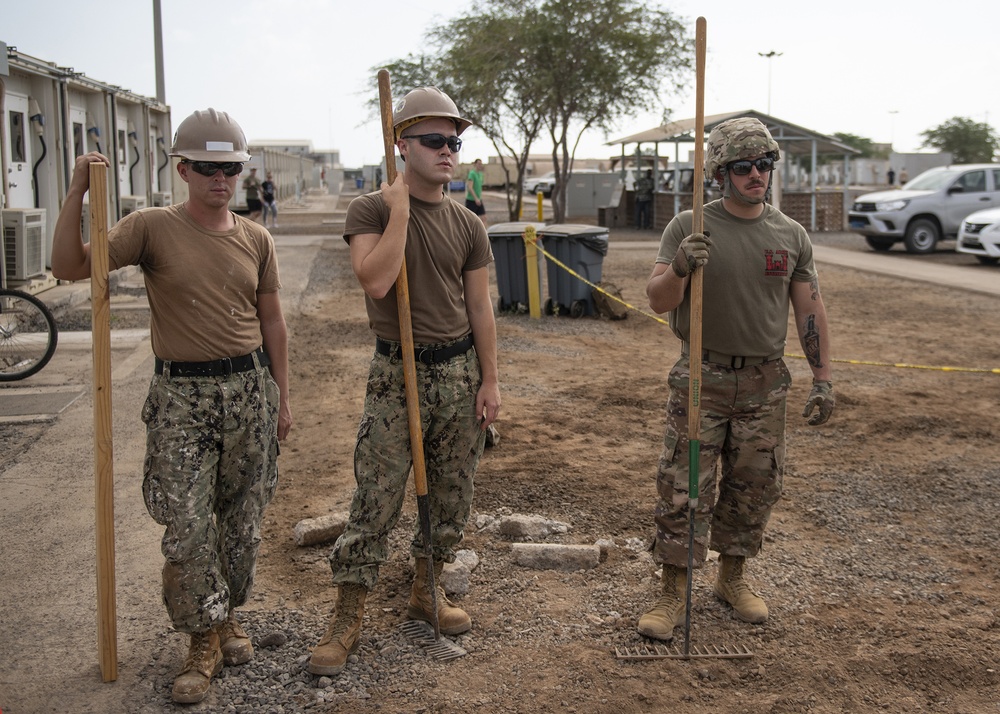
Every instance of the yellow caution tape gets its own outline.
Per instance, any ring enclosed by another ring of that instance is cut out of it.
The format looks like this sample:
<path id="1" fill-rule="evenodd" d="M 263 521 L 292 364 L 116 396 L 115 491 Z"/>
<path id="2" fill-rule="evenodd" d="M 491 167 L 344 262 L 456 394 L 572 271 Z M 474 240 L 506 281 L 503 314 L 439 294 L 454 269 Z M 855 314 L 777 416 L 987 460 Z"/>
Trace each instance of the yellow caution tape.
<path id="1" fill-rule="evenodd" d="M 848 359 L 832 359 L 832 362 L 855 365 L 887 367 L 961 373 L 995 374 L 1000 375 L 1000 368 L 980 368 L 924 365 Z M 629 309 L 665 325 L 670 326 L 668 322 L 656 315 L 646 312 L 623 300 L 609 293 L 585 278 L 560 261 L 538 244 L 537 239 L 532 235 L 532 241 L 545 258 L 607 297 L 623 305 Z M 793 354 L 784 354 L 785 358 L 806 359 L 805 355 Z"/>
<path id="2" fill-rule="evenodd" d="M 648 313 L 629 303 L 609 293 L 579 274 L 559 260 L 540 245 L 534 240 L 537 249 L 550 261 L 589 286 L 612 300 L 621 304 L 631 310 L 639 313 L 664 325 L 670 325 L 667 321 L 654 314 Z M 529 240 L 526 234 L 524 237 L 526 242 Z"/>

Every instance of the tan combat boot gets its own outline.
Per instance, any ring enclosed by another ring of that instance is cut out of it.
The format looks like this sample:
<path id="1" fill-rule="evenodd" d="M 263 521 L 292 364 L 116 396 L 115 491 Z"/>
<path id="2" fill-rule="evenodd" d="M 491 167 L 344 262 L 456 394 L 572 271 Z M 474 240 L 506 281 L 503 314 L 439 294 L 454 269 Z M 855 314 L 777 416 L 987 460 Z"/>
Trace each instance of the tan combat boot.
<path id="1" fill-rule="evenodd" d="M 664 563 L 661 576 L 661 595 L 650 610 L 640 617 L 638 624 L 638 631 L 647 637 L 667 641 L 673 640 L 673 628 L 684 624 L 686 605 L 686 569 L 670 565 Z"/>
<path id="2" fill-rule="evenodd" d="M 234 612 L 230 612 L 227 621 L 216 627 L 220 640 L 220 646 L 223 656 L 225 665 L 230 666 L 243 664 L 249 661 L 253 655 L 253 647 L 250 639 L 237 620 Z"/>
<path id="3" fill-rule="evenodd" d="M 352 583 L 340 584 L 334 615 L 325 633 L 313 651 L 308 664 L 308 672 L 319 675 L 337 675 L 344 669 L 348 656 L 358 648 L 367 591 L 363 585 Z"/>
<path id="4" fill-rule="evenodd" d="M 438 620 L 441 633 L 449 635 L 458 635 L 471 629 L 471 619 L 466 612 L 447 599 L 440 580 L 444 562 L 435 562 L 434 569 L 437 597 Z M 411 619 L 432 622 L 433 614 L 433 603 L 428 585 L 428 573 L 427 568 L 428 558 L 416 558 L 416 573 L 407 610 L 407 616 Z"/>
<path id="5" fill-rule="evenodd" d="M 211 678 L 220 672 L 223 666 L 223 660 L 218 632 L 213 629 L 203 633 L 192 634 L 187 658 L 183 669 L 174 682 L 172 693 L 172 700 L 179 703 L 196 703 L 201 701 L 207 693 L 210 685 Z"/>
<path id="6" fill-rule="evenodd" d="M 737 617 L 745 622 L 754 623 L 764 623 L 768 617 L 768 609 L 763 599 L 755 592 L 751 588 L 744 578 L 745 557 L 741 556 L 720 555 L 718 576 L 714 586 L 714 592 L 718 597 L 732 606 Z"/>

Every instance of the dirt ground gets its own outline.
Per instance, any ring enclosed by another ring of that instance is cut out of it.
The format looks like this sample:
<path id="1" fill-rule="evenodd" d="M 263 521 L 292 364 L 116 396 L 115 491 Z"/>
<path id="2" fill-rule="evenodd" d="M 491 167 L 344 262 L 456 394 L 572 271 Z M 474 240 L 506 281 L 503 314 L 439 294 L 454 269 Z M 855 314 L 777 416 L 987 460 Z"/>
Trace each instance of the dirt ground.
<path id="1" fill-rule="evenodd" d="M 692 643 L 747 646 L 751 660 L 619 661 L 614 649 L 649 644 L 635 630 L 637 619 L 656 597 L 656 573 L 647 551 L 653 533 L 654 474 L 662 438 L 667 373 L 680 347 L 666 326 L 636 311 L 624 320 L 502 314 L 497 320 L 503 402 L 499 445 L 486 451 L 477 477 L 473 525 L 510 513 L 537 514 L 571 526 L 550 541 L 580 544 L 611 541 L 606 559 L 593 571 L 531 571 L 513 563 L 511 541 L 484 527 L 470 527 L 465 543 L 481 560 L 460 603 L 473 616 L 474 630 L 463 642 L 470 655 L 444 664 L 427 659 L 416 681 L 393 681 L 368 692 L 371 697 L 331 704 L 322 711 L 547 712 L 979 712 L 1000 711 L 1000 631 L 996 615 L 998 574 L 994 523 L 1000 502 L 996 415 L 1000 381 L 998 374 L 892 367 L 893 363 L 990 369 L 1000 367 L 995 298 L 821 265 L 821 284 L 833 328 L 837 409 L 828 424 L 811 428 L 800 415 L 811 381 L 792 327 L 786 354 L 795 381 L 789 401 L 785 490 L 749 574 L 770 606 L 771 618 L 763 627 L 741 623 L 712 595 L 713 561 L 695 577 Z M 326 558 L 329 546 L 296 547 L 291 529 L 301 519 L 348 509 L 353 487 L 352 452 L 373 341 L 343 244 L 323 248 L 301 314 L 290 319 L 295 427 L 282 452 L 281 483 L 268 515 L 256 589 L 299 608 L 329 610 L 335 598 Z M 359 659 L 377 668 L 383 646 L 404 616 L 411 572 L 405 547 L 416 510 L 411 496 L 394 541 L 394 551 L 369 602 Z M 621 289 L 624 299 L 645 310 L 642 294 L 656 251 L 654 235 L 647 248 L 615 248 L 635 235 L 615 231 L 602 275 Z"/>

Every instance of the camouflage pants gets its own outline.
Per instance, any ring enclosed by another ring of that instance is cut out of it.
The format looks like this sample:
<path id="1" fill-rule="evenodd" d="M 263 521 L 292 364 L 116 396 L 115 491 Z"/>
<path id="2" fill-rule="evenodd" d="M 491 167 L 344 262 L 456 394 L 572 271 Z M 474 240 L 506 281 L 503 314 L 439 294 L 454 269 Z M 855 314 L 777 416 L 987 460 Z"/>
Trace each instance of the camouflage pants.
<path id="1" fill-rule="evenodd" d="M 700 455 L 699 459 L 699 499 L 695 515 L 695 544 L 692 563 L 698 568 L 704 563 L 709 547 L 723 554 L 753 557 L 759 552 L 771 509 L 780 499 L 785 451 L 785 402 L 791 379 L 783 360 L 737 369 L 702 363 Z M 668 379 L 670 388 L 664 444 L 657 471 L 658 502 L 655 511 L 656 533 L 653 551 L 654 561 L 686 568 L 689 537 L 689 482 L 688 421 L 689 368 L 688 357 L 683 357 L 673 366 Z M 717 475 L 721 460 L 721 479 Z"/>
<path id="2" fill-rule="evenodd" d="M 154 374 L 141 416 L 148 428 L 143 493 L 148 512 L 165 530 L 160 547 L 166 560 L 162 572 L 163 600 L 175 629 L 185 633 L 201 632 L 225 620 L 229 611 L 247 601 L 254 576 L 263 511 L 273 496 L 277 485 L 277 420 L 279 389 L 267 368 L 218 377 L 170 378 Z"/>
<path id="3" fill-rule="evenodd" d="M 349 522 L 329 556 L 335 584 L 360 583 L 370 590 L 375 586 L 380 565 L 388 559 L 388 538 L 400 515 L 412 462 L 402 360 L 375 353 L 371 365 L 363 414 L 359 428 L 354 460 L 356 487 L 352 502 Z M 417 363 L 416 371 L 423 436 L 434 561 L 453 562 L 471 511 L 474 475 L 485 444 L 485 432 L 481 430 L 475 408 L 481 377 L 479 362 L 474 349 L 447 362 L 429 365 Z M 410 549 L 413 556 L 420 556 L 425 552 L 418 522 Z"/>

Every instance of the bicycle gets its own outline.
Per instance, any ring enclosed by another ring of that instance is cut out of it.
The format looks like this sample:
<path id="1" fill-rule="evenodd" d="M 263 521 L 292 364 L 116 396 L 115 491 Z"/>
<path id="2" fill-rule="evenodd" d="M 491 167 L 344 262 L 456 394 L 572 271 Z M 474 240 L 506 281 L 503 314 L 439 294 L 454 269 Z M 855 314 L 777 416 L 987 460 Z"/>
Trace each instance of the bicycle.
<path id="1" fill-rule="evenodd" d="M 21 380 L 38 372 L 51 360 L 57 346 L 58 334 L 56 323 L 51 312 L 43 302 L 33 295 L 19 290 L 5 288 L 0 290 L 0 382 Z"/>

